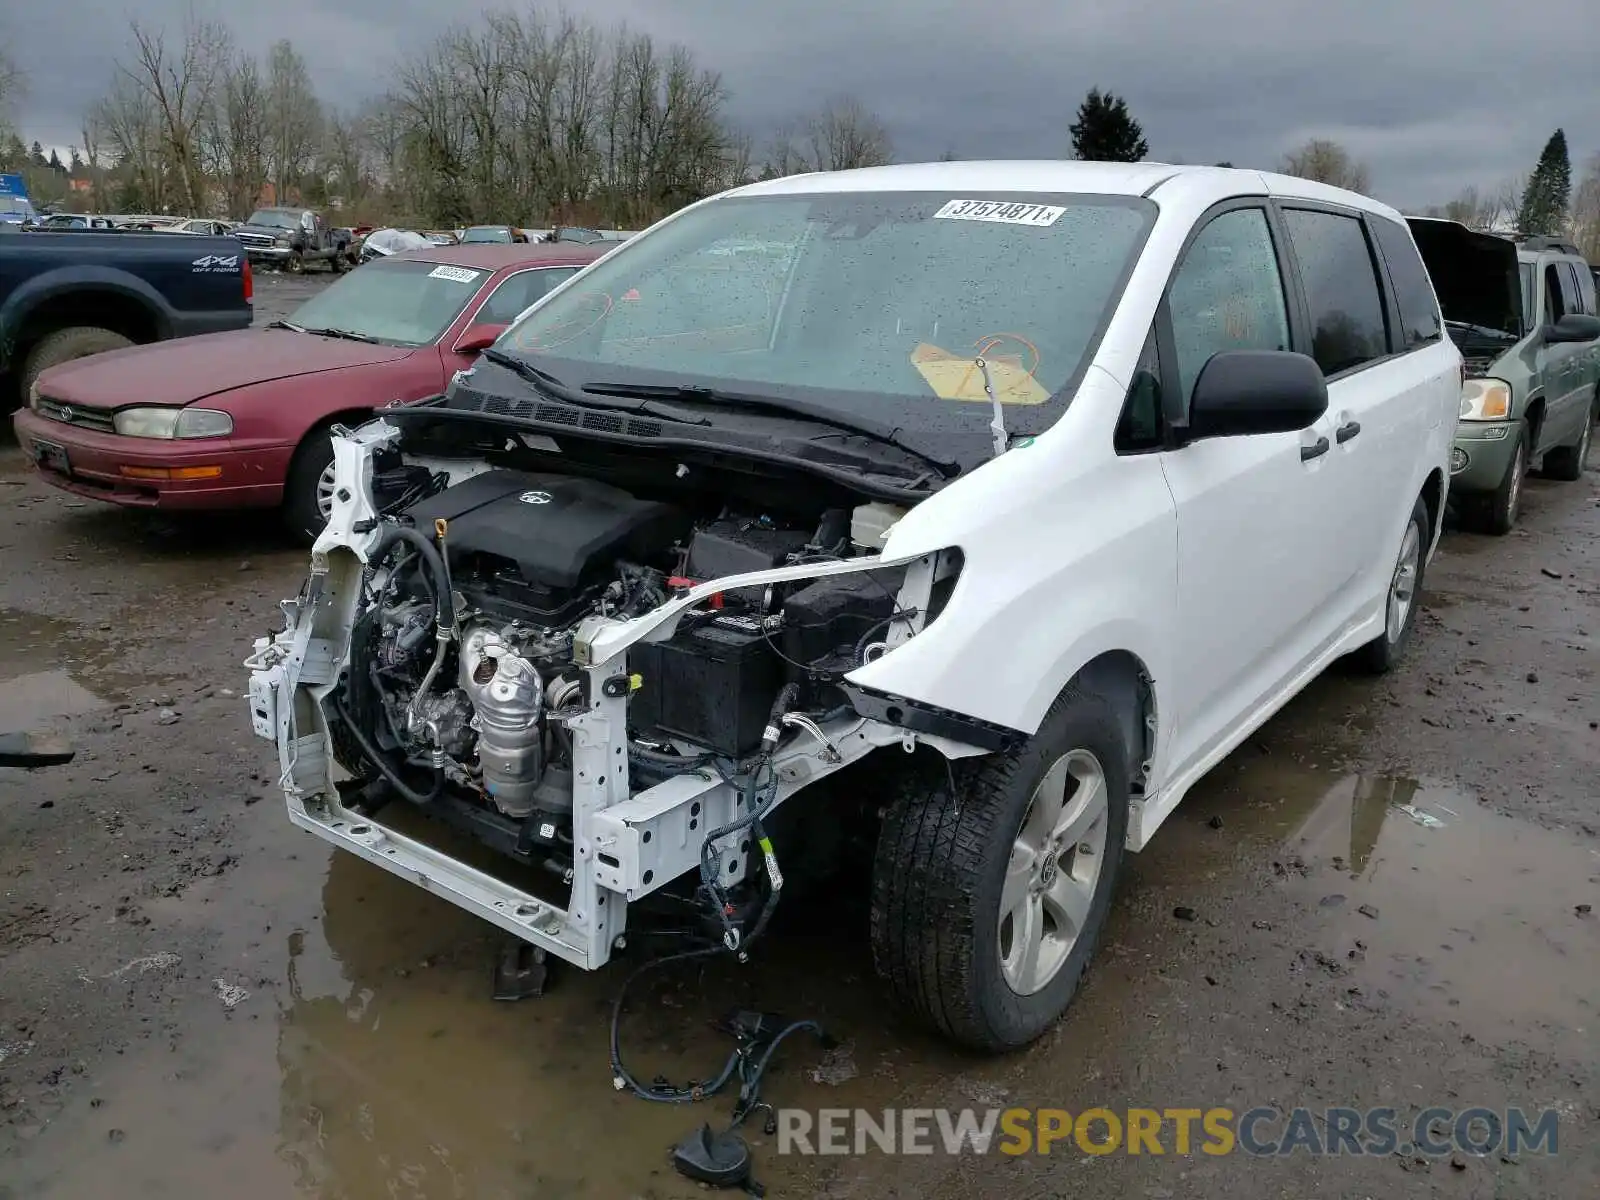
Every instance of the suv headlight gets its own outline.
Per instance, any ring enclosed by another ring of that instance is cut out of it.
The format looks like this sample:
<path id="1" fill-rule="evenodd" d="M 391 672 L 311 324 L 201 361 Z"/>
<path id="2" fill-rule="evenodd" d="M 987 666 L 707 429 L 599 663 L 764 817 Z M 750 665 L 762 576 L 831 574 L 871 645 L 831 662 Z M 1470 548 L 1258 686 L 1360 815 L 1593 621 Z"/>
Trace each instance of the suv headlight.
<path id="1" fill-rule="evenodd" d="M 1510 384 L 1500 379 L 1487 378 L 1470 380 L 1464 384 L 1458 418 L 1465 421 L 1480 421 L 1503 420 L 1510 417 L 1512 409 L 1512 392 Z"/>
<path id="2" fill-rule="evenodd" d="M 229 436 L 233 430 L 233 421 L 228 413 L 216 410 L 193 408 L 142 407 L 125 409 L 113 414 L 114 431 L 123 436 L 166 439 L 191 439 Z"/>

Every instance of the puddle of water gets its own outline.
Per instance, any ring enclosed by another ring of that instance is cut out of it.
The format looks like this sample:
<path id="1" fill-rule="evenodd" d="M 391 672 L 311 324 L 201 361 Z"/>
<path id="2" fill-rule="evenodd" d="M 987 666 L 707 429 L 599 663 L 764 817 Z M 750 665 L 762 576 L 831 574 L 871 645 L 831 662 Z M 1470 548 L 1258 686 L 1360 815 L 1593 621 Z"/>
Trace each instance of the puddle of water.
<path id="1" fill-rule="evenodd" d="M 319 889 L 297 863 L 261 861 L 160 907 L 160 928 L 203 927 L 226 903 L 230 927 L 269 931 L 186 988 L 184 1035 L 172 1054 L 143 1053 L 101 1083 L 102 1109 L 69 1117 L 52 1135 L 78 1146 L 69 1159 L 58 1151 L 29 1196 L 226 1194 L 240 1200 L 294 1195 L 329 1200 L 697 1197 L 701 1189 L 673 1173 L 667 1150 L 702 1122 L 725 1126 L 737 1087 L 698 1105 L 651 1104 L 615 1090 L 606 1060 L 610 1005 L 627 971 L 646 958 L 642 948 L 603 973 L 585 974 L 555 964 L 545 996 L 507 1005 L 490 999 L 491 966 L 502 942 L 491 928 L 421 890 L 343 853 L 325 857 L 303 835 L 289 831 L 295 850 L 327 870 Z M 781 1007 L 782 1016 L 815 1018 L 850 1044 L 830 1061 L 838 1087 L 811 1080 L 825 1052 L 805 1034 L 787 1040 L 764 1079 L 763 1094 L 772 1103 L 882 1107 L 910 1083 L 926 1086 L 960 1069 L 952 1055 L 908 1032 L 883 1007 L 858 930 L 828 927 L 777 930 L 763 954 L 742 968 L 726 962 L 648 976 L 630 992 L 621 1045 L 629 1068 L 643 1080 L 707 1078 L 721 1067 L 734 1043 L 709 1023 L 731 1009 Z M 782 1194 L 809 1194 L 810 1161 L 764 1153 L 759 1117 L 744 1131 L 756 1149 L 760 1178 Z M 238 987 L 251 992 L 229 1011 L 220 997 Z M 124 1132 L 115 1144 L 105 1141 L 107 1124 Z"/>
<path id="2" fill-rule="evenodd" d="M 233 874 L 193 886 L 160 913 L 168 935 L 227 928 L 171 1017 L 184 1030 L 171 1045 L 144 1043 L 94 1085 L 105 1106 L 91 1112 L 83 1095 L 39 1144 L 31 1197 L 227 1195 L 238 1200 L 409 1200 L 696 1197 L 703 1193 L 671 1171 L 666 1149 L 702 1121 L 726 1122 L 732 1093 L 692 1106 L 653 1105 L 613 1090 L 605 1059 L 609 1006 L 628 963 L 597 974 L 555 970 L 545 997 L 509 1005 L 489 999 L 490 968 L 501 942 L 490 928 L 423 891 L 342 853 L 330 854 L 274 817 Z M 1600 961 L 1600 920 L 1573 913 L 1600 890 L 1600 858 L 1588 844 L 1489 813 L 1474 799 L 1432 784 L 1348 774 L 1247 751 L 1213 774 L 1138 860 L 1095 977 L 1069 1019 L 1029 1054 L 994 1060 L 963 1059 L 911 1030 L 883 1004 L 860 933 L 865 907 L 849 895 L 836 913 L 807 912 L 779 931 L 751 964 L 663 975 L 635 989 L 624 1024 L 624 1055 L 640 1078 L 705 1076 L 720 1066 L 732 1043 L 708 1023 L 731 1008 L 781 1006 L 786 1017 L 814 1017 L 851 1044 L 842 1064 L 802 1036 L 784 1044 L 763 1091 L 774 1104 L 877 1109 L 896 1104 L 1072 1103 L 1145 1087 L 1145 1073 L 1182 1052 L 1182 1016 L 1174 1013 L 1170 907 L 1154 915 L 1138 908 L 1142 892 L 1172 888 L 1203 903 L 1247 896 L 1268 860 L 1284 864 L 1280 886 L 1306 910 L 1305 937 L 1355 985 L 1408 1015 L 1452 1022 L 1482 1038 L 1594 1037 L 1593 963 Z M 777 1195 L 813 1194 L 836 1161 L 776 1155 L 753 1124 L 757 1174 Z M 1146 1022 L 1142 1041 L 1128 1040 L 1128 1015 L 1155 1009 L 1175 1019 Z M 905 1170 L 900 1162 L 855 1164 L 850 1173 Z M 814 1081 L 812 1070 L 826 1065 L 838 1087 Z"/>
<path id="3" fill-rule="evenodd" d="M 102 708 L 106 702 L 74 680 L 67 671 L 55 670 L 17 675 L 0 682 L 0 730 L 20 730 L 32 728 L 50 717 L 81 715 Z"/>
<path id="4" fill-rule="evenodd" d="M 1580 913 L 1579 906 L 1600 903 L 1600 852 L 1592 840 L 1554 832 L 1494 813 L 1474 797 L 1438 783 L 1355 774 L 1325 783 L 1322 798 L 1285 847 L 1297 872 L 1303 862 L 1307 877 L 1293 885 L 1317 906 L 1321 943 L 1359 987 L 1417 1013 L 1450 1020 L 1482 1040 L 1504 1038 L 1508 1030 L 1594 1037 L 1600 1024 L 1595 983 L 1600 954 L 1600 919 Z"/>
<path id="5" fill-rule="evenodd" d="M 90 713 L 126 698 L 146 686 L 170 680 L 174 676 L 142 673 L 128 668 L 132 646 L 116 641 L 112 631 L 95 631 L 79 623 L 0 606 L 0 730 L 33 728 L 54 719 Z"/>

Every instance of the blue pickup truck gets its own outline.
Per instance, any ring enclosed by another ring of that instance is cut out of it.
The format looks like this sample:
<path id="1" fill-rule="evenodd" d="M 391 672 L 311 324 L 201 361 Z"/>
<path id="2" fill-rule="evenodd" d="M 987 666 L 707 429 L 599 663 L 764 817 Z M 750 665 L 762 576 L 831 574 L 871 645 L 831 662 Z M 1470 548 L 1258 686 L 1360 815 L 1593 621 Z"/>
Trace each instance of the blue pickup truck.
<path id="1" fill-rule="evenodd" d="M 0 225 L 0 413 L 26 398 L 39 373 L 62 362 L 134 344 L 204 333 L 246 328 L 251 324 L 253 284 L 247 257 L 239 242 L 228 236 L 200 236 L 147 232 L 18 231 L 15 225 Z"/>

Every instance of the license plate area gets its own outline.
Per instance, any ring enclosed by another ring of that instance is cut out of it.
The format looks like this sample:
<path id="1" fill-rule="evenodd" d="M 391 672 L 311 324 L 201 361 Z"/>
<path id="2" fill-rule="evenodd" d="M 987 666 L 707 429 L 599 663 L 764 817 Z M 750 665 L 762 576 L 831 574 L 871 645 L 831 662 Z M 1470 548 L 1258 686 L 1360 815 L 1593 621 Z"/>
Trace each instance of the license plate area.
<path id="1" fill-rule="evenodd" d="M 35 439 L 32 444 L 32 455 L 35 462 L 40 468 L 53 471 L 65 475 L 70 475 L 71 471 L 70 462 L 66 448 L 58 443 Z"/>

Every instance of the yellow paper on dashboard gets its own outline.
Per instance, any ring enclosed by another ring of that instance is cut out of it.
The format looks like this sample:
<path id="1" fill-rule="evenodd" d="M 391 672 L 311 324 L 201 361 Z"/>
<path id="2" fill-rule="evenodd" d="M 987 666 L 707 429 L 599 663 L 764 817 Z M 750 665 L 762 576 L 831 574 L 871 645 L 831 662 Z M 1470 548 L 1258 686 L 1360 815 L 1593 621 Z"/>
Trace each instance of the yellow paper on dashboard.
<path id="1" fill-rule="evenodd" d="M 920 343 L 911 354 L 910 361 L 938 397 L 948 400 L 988 402 L 982 371 L 976 366 L 976 355 L 958 356 L 928 343 Z M 985 357 L 997 399 L 1004 404 L 1041 404 L 1050 396 L 1024 365 L 1020 355 L 991 355 Z"/>

